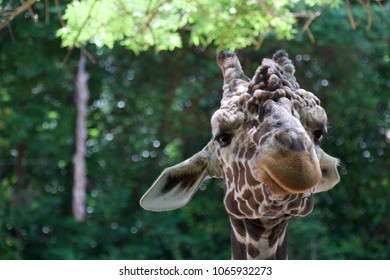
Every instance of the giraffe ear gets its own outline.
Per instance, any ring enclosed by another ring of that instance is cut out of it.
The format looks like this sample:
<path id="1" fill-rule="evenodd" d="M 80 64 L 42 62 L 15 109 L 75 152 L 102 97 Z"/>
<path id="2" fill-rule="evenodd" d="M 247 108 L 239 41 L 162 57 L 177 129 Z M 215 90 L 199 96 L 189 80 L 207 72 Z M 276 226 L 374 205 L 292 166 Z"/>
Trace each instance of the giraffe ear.
<path id="1" fill-rule="evenodd" d="M 176 209 L 185 206 L 191 199 L 203 181 L 210 177 L 208 173 L 209 156 L 205 149 L 190 158 L 174 166 L 165 169 L 155 182 L 140 200 L 140 204 L 144 209 L 152 211 L 167 211 Z"/>
<path id="2" fill-rule="evenodd" d="M 320 182 L 315 188 L 314 194 L 315 193 L 327 191 L 334 187 L 340 180 L 339 173 L 338 175 L 337 167 L 339 163 L 339 160 L 325 153 L 321 148 L 317 147 L 316 146 L 316 151 L 322 173 L 322 178 Z"/>

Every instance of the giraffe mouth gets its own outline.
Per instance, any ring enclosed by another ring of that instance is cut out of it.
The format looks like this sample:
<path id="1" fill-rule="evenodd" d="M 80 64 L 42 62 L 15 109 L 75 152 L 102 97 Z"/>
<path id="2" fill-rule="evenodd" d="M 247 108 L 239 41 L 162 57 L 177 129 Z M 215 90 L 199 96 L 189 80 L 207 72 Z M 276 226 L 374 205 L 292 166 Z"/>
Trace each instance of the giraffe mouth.
<path id="1" fill-rule="evenodd" d="M 278 157 L 273 153 L 261 159 L 255 166 L 257 177 L 267 185 L 275 195 L 282 195 L 290 193 L 303 193 L 315 187 L 320 182 L 322 175 L 318 159 L 305 152 L 289 152 L 289 155 L 285 158 Z"/>
<path id="2" fill-rule="evenodd" d="M 264 183 L 270 188 L 273 194 L 278 195 L 284 195 L 289 193 L 286 189 L 286 188 L 282 186 L 275 181 L 270 173 L 266 171 L 264 171 L 264 174 L 262 174 L 261 178 Z"/>

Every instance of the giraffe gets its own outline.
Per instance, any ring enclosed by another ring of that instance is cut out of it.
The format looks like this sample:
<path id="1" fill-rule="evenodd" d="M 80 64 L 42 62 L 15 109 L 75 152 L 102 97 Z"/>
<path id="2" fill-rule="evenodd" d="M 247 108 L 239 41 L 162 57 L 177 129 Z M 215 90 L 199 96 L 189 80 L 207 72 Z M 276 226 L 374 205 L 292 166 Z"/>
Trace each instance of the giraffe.
<path id="1" fill-rule="evenodd" d="M 222 178 L 225 182 L 223 203 L 230 220 L 232 259 L 287 259 L 287 229 L 289 217 L 306 217 L 313 209 L 313 195 L 333 188 L 340 180 L 337 169 L 338 160 L 327 154 L 320 148 L 320 144 L 327 133 L 327 114 L 320 104 L 320 100 L 311 92 L 301 89 L 294 76 L 295 68 L 285 51 L 279 49 L 271 59 L 264 58 L 251 80 L 245 75 L 236 54 L 230 51 L 221 51 L 217 57 L 217 64 L 221 68 L 224 80 L 223 87 L 223 94 L 220 107 L 211 117 L 212 139 L 202 150 L 190 158 L 174 166 L 165 169 L 139 202 L 144 209 L 154 211 L 166 211 L 183 207 L 190 201 L 202 182 L 210 178 Z"/>

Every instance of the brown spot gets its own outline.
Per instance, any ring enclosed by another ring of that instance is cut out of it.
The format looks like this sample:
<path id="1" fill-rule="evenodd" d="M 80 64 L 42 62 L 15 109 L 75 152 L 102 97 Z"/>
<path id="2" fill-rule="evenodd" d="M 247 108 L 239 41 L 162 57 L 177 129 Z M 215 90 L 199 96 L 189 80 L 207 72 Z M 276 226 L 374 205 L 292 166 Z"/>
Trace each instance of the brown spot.
<path id="1" fill-rule="evenodd" d="M 264 196 L 262 190 L 263 189 L 258 188 L 256 189 L 255 189 L 254 193 L 254 197 L 256 201 L 260 204 L 264 201 Z"/>
<path id="2" fill-rule="evenodd" d="M 243 237 L 245 237 L 246 232 L 245 230 L 245 226 L 243 220 L 236 219 L 232 218 L 230 218 L 231 223 L 232 227 L 236 230 L 237 233 Z"/>
<path id="3" fill-rule="evenodd" d="M 246 249 L 246 245 L 238 241 L 236 235 L 232 230 L 231 235 L 231 241 L 232 255 L 233 259 L 238 260 L 246 260 L 247 258 Z M 239 220 L 231 217 L 230 216 L 231 228 L 234 228 L 238 235 L 245 236 L 245 229 L 244 225 L 243 220 Z"/>
<path id="4" fill-rule="evenodd" d="M 247 161 L 245 163 L 246 175 L 246 179 L 247 183 L 251 186 L 255 186 L 260 184 L 260 181 L 259 181 L 253 176 L 251 168 L 250 169 L 249 165 Z"/>
<path id="5" fill-rule="evenodd" d="M 244 166 L 241 161 L 240 163 L 239 161 L 238 166 L 239 164 L 239 183 L 240 189 L 244 186 L 246 182 L 245 177 L 246 177 L 245 175 L 246 171 Z"/>
<path id="6" fill-rule="evenodd" d="M 258 131 L 260 134 L 262 136 L 271 131 L 272 126 L 271 125 L 269 122 L 265 122 L 259 127 Z"/>
<path id="7" fill-rule="evenodd" d="M 237 176 L 238 172 L 239 172 L 238 165 L 237 163 L 233 161 L 231 165 L 231 169 L 232 169 L 233 176 Z"/>
<path id="8" fill-rule="evenodd" d="M 246 159 L 248 160 L 252 159 L 254 155 L 256 152 L 256 146 L 251 144 L 247 147 L 247 148 L 245 156 Z"/>
<path id="9" fill-rule="evenodd" d="M 227 182 L 226 182 L 229 186 L 233 181 L 233 175 L 232 171 L 230 167 L 227 167 L 225 173 L 227 178 Z"/>
<path id="10" fill-rule="evenodd" d="M 272 132 L 267 132 L 269 133 L 264 134 L 261 138 L 259 145 L 261 146 L 265 145 L 265 143 L 269 141 L 269 139 L 272 134 Z"/>
<path id="11" fill-rule="evenodd" d="M 313 196 L 311 196 L 305 200 L 305 203 L 301 210 L 301 213 L 300 211 L 299 216 L 305 216 L 309 214 L 313 209 L 314 205 L 314 201 Z"/>
<path id="12" fill-rule="evenodd" d="M 234 191 L 231 191 L 225 195 L 224 204 L 227 211 L 234 214 L 240 214 L 241 212 L 238 207 L 238 203 L 234 198 Z"/>
<path id="13" fill-rule="evenodd" d="M 258 124 L 257 123 L 257 122 L 253 120 L 249 121 L 247 121 L 243 126 L 244 129 L 249 131 L 251 129 Z"/>
<path id="14" fill-rule="evenodd" d="M 237 197 L 237 200 L 239 204 L 239 209 L 241 210 L 241 214 L 242 213 L 249 217 L 253 216 L 253 214 L 254 214 L 252 209 L 250 209 L 246 203 L 246 202 L 243 198 L 239 197 Z"/>
<path id="15" fill-rule="evenodd" d="M 277 212 L 281 212 L 283 210 L 284 206 L 285 205 L 274 205 L 273 204 L 272 209 Z"/>
<path id="16" fill-rule="evenodd" d="M 240 171 L 237 163 L 236 162 L 232 162 L 232 168 L 233 172 L 234 186 L 236 189 L 239 185 L 239 174 L 240 176 L 239 171 Z M 238 192 L 238 189 L 237 190 Z"/>
<path id="17" fill-rule="evenodd" d="M 258 202 L 254 199 L 253 194 L 253 192 L 249 190 L 247 190 L 243 193 L 242 198 L 247 201 L 250 207 L 255 211 L 257 210 L 259 206 Z"/>
<path id="18" fill-rule="evenodd" d="M 259 102 L 263 102 L 267 100 L 271 97 L 270 94 L 270 92 L 263 90 L 257 90 L 253 93 L 253 97 Z"/>
<path id="19" fill-rule="evenodd" d="M 258 143 L 262 135 L 260 132 L 261 131 L 256 131 L 256 132 L 253 137 L 255 143 Z"/>
<path id="20" fill-rule="evenodd" d="M 284 238 L 282 242 L 278 247 L 276 252 L 275 257 L 278 260 L 286 260 L 288 256 L 287 251 L 287 240 L 288 240 L 287 236 L 288 236 L 286 231 Z"/>
<path id="21" fill-rule="evenodd" d="M 242 106 L 248 102 L 248 101 L 251 97 L 251 95 L 247 93 L 244 93 L 240 95 L 238 103 L 240 107 L 241 106 Z"/>
<path id="22" fill-rule="evenodd" d="M 250 257 L 254 259 L 258 257 L 260 253 L 260 252 L 256 247 L 251 244 L 250 243 L 247 247 L 247 252 Z"/>
<path id="23" fill-rule="evenodd" d="M 246 231 L 250 238 L 256 241 L 260 240 L 261 237 L 265 231 L 265 230 L 260 220 L 256 220 L 249 219 L 245 220 L 245 227 Z"/>
<path id="24" fill-rule="evenodd" d="M 295 198 L 293 200 L 289 201 L 287 205 L 287 209 L 294 209 L 299 207 L 301 203 L 301 195 L 295 195 Z"/>
<path id="25" fill-rule="evenodd" d="M 237 155 L 238 154 L 240 150 L 239 143 L 236 143 L 233 148 L 232 154 L 235 155 Z"/>
<path id="26" fill-rule="evenodd" d="M 283 235 L 287 228 L 288 220 L 286 220 L 281 222 L 272 228 L 270 236 L 268 237 L 269 245 L 270 247 L 274 247 L 279 240 Z"/>
<path id="27" fill-rule="evenodd" d="M 257 110 L 257 106 L 255 102 L 255 99 L 251 98 L 247 103 L 247 110 L 250 114 L 254 114 Z"/>
<path id="28" fill-rule="evenodd" d="M 238 153 L 238 158 L 243 158 L 244 156 L 245 151 L 246 149 L 241 147 L 241 148 Z"/>

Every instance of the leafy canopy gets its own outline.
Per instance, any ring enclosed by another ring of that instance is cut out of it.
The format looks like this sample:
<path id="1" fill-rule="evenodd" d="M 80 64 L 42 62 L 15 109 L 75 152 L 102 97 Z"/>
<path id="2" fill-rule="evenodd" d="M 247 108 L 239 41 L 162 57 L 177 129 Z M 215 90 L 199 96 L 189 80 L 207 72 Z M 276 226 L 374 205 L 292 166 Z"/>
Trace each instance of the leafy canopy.
<path id="1" fill-rule="evenodd" d="M 164 50 L 171 50 L 182 47 L 185 34 L 189 34 L 190 43 L 199 46 L 215 45 L 219 48 L 240 49 L 252 45 L 260 45 L 265 35 L 271 32 L 275 34 L 277 38 L 291 39 L 296 32 L 295 25 L 298 17 L 311 17 L 315 15 L 314 6 L 335 6 L 341 1 L 319 0 L 306 0 L 303 6 L 302 1 L 272 0 L 219 0 L 210 1 L 206 0 L 136 0 L 130 1 L 118 0 L 87 0 L 85 1 L 74 1 L 68 5 L 64 17 L 67 24 L 56 33 L 62 38 L 62 46 L 79 46 L 90 42 L 100 47 L 107 46 L 111 49 L 116 42 L 138 53 L 152 47 L 157 51 Z M 308 5 L 312 9 L 307 11 Z"/>

